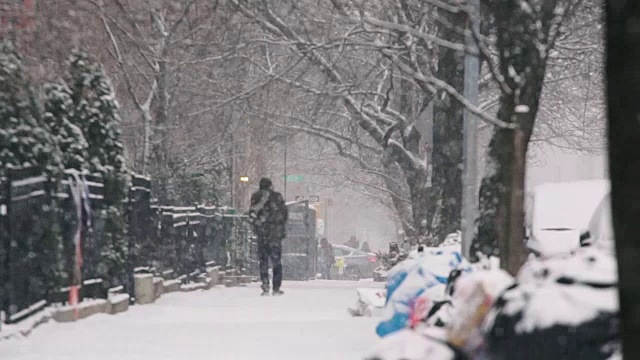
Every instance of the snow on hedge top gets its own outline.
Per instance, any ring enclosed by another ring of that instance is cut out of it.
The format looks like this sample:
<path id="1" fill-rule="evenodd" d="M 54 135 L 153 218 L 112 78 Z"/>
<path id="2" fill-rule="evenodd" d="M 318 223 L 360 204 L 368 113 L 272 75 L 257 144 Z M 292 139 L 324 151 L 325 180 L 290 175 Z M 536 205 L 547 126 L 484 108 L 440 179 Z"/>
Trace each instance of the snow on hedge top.
<path id="1" fill-rule="evenodd" d="M 604 180 L 593 180 L 557 183 L 551 183 L 539 185 L 532 191 L 533 199 L 532 220 L 533 232 L 548 228 L 567 228 L 581 231 L 585 230 L 597 206 L 610 190 L 610 181 Z"/>

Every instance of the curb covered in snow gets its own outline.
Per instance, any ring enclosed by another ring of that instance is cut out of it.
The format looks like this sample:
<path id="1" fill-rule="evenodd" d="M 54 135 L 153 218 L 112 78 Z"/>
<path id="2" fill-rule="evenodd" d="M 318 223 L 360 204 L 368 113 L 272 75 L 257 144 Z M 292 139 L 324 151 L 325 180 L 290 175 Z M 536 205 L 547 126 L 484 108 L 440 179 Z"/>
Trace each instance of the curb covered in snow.
<path id="1" fill-rule="evenodd" d="M 101 313 L 115 315 L 129 310 L 130 294 L 110 294 L 108 299 L 94 299 L 82 302 L 77 306 L 78 314 L 77 320 L 75 317 L 75 307 L 68 305 L 54 308 L 53 319 L 58 322 L 70 322 L 86 318 L 92 315 Z"/>
<path id="2" fill-rule="evenodd" d="M 52 317 L 54 310 L 53 308 L 47 308 L 42 311 L 37 313 L 30 317 L 16 324 L 2 324 L 0 331 L 0 341 L 17 337 L 26 337 L 37 327 L 48 322 Z"/>
<path id="3" fill-rule="evenodd" d="M 16 324 L 2 324 L 0 331 L 0 340 L 27 336 L 37 327 L 52 319 L 58 322 L 71 322 L 89 317 L 99 313 L 115 315 L 129 310 L 130 294 L 110 293 L 107 299 L 89 299 L 82 302 L 77 306 L 77 319 L 76 315 L 76 308 L 70 305 L 49 307 Z M 192 283 L 183 285 L 180 280 L 165 280 L 161 277 L 156 277 L 151 274 L 134 274 L 134 286 L 135 304 L 140 305 L 152 304 L 165 293 L 178 292 L 188 292 L 211 289 L 219 285 L 234 286 L 250 283 L 252 278 L 248 276 L 226 276 L 225 271 L 220 271 L 219 267 L 207 268 L 206 275 L 201 278 L 201 282 Z"/>

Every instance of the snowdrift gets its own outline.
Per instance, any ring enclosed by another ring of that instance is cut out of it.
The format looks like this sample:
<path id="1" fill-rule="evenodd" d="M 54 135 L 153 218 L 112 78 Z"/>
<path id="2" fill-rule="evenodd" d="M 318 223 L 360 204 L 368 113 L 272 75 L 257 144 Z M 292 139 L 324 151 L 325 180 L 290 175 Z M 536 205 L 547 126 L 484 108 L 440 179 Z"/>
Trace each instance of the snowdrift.
<path id="1" fill-rule="evenodd" d="M 460 360 L 464 359 L 461 354 L 457 353 L 455 349 L 448 345 L 446 341 L 446 333 L 443 329 L 426 327 L 417 330 L 411 329 L 403 329 L 384 337 L 380 343 L 372 353 L 366 360 L 425 360 L 429 359 L 442 360 Z"/>

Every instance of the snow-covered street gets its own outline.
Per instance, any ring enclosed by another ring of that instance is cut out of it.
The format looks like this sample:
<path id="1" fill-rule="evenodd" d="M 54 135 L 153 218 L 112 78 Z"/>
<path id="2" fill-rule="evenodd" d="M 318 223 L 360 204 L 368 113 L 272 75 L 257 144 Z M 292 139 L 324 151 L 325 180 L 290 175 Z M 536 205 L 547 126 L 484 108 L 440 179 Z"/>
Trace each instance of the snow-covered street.
<path id="1" fill-rule="evenodd" d="M 382 284 L 365 281 L 355 282 L 317 280 L 306 282 L 285 282 L 282 289 L 287 293 L 281 297 L 261 297 L 257 285 L 235 288 L 218 288 L 207 291 L 167 294 L 151 305 L 134 306 L 127 312 L 116 316 L 100 314 L 75 323 L 48 323 L 35 330 L 29 337 L 0 342 L 0 358 L 10 360 L 72 360 L 94 360 L 101 359 L 118 360 L 239 359 L 253 360 L 264 359 L 320 359 L 324 360 L 361 359 L 379 341 L 375 333 L 376 319 L 350 317 L 346 308 L 356 300 L 355 287 L 382 287 Z"/>

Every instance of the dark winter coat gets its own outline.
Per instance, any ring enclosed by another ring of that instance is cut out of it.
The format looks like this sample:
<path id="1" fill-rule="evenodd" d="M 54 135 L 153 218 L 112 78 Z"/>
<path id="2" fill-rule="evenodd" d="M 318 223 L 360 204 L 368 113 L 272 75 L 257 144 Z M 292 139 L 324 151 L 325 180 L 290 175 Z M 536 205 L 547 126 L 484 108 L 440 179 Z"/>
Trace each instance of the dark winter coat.
<path id="1" fill-rule="evenodd" d="M 249 213 L 249 218 L 260 241 L 267 242 L 271 244 L 280 244 L 282 240 L 286 237 L 286 226 L 288 219 L 288 211 L 283 196 L 279 193 L 272 190 L 263 189 L 254 193 L 251 198 L 251 207 Z"/>
<path id="2" fill-rule="evenodd" d="M 335 263 L 335 256 L 333 247 L 331 244 L 327 242 L 326 244 L 321 244 L 319 258 L 320 260 L 324 265 L 331 266 Z"/>
<path id="3" fill-rule="evenodd" d="M 354 249 L 358 249 L 360 244 L 358 240 L 355 238 L 350 238 L 345 244 L 345 245 Z"/>

